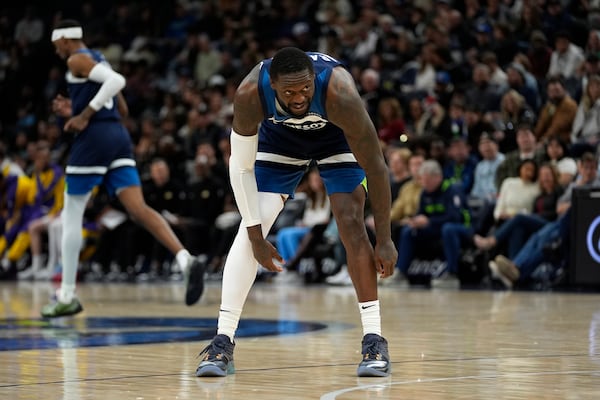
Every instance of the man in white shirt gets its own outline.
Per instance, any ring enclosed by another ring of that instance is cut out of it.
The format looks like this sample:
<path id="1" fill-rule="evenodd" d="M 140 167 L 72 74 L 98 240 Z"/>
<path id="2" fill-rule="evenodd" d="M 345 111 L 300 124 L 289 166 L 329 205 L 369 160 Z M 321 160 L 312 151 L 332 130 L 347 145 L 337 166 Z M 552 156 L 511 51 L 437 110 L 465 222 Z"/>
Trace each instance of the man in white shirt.
<path id="1" fill-rule="evenodd" d="M 571 42 L 569 33 L 566 31 L 560 31 L 556 33 L 555 42 L 555 49 L 552 53 L 547 77 L 561 75 L 566 79 L 575 78 L 578 70 L 585 60 L 585 57 L 582 49 Z"/>

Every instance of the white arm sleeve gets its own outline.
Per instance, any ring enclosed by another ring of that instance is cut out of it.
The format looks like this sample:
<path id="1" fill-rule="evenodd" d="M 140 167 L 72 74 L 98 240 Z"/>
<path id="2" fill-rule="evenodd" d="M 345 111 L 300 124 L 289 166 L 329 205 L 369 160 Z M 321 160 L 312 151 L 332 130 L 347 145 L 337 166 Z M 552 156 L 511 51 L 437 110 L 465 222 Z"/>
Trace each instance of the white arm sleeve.
<path id="1" fill-rule="evenodd" d="M 250 136 L 244 136 L 237 133 L 232 129 L 230 138 L 231 144 L 231 153 L 229 165 L 231 183 L 238 208 L 242 217 L 242 226 L 247 227 L 261 224 L 261 221 L 258 202 L 258 192 L 256 179 L 254 169 L 258 145 L 258 134 Z"/>
<path id="2" fill-rule="evenodd" d="M 125 86 L 126 81 L 124 77 L 110 68 L 110 67 L 102 63 L 97 63 L 91 70 L 88 76 L 88 79 L 102 84 L 94 98 L 90 101 L 89 106 L 96 111 L 103 107 L 107 102 L 120 92 Z"/>

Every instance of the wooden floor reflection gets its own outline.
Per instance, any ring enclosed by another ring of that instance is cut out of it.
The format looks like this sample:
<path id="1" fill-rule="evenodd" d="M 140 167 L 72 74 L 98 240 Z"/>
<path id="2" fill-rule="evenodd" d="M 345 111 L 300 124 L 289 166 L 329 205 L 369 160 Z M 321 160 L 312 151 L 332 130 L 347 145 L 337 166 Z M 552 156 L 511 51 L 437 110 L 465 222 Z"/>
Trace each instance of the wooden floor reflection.
<path id="1" fill-rule="evenodd" d="M 260 283 L 253 288 L 242 318 L 315 322 L 327 324 L 327 329 L 295 334 L 238 338 L 235 356 L 237 374 L 224 378 L 201 379 L 194 376 L 198 353 L 207 341 L 190 341 L 147 344 L 79 347 L 67 330 L 58 332 L 60 347 L 0 351 L 0 399 L 223 399 L 494 399 L 600 399 L 600 294 L 547 293 L 486 291 L 412 290 L 384 287 L 380 289 L 384 334 L 388 339 L 393 362 L 393 375 L 387 378 L 356 378 L 355 372 L 360 356 L 361 329 L 353 289 L 321 286 L 297 286 Z M 183 306 L 182 284 L 81 284 L 78 291 L 85 308 L 83 315 L 75 317 L 75 323 L 93 317 L 151 317 L 216 318 L 221 290 L 217 282 L 211 282 L 200 302 L 191 308 Z M 15 339 L 30 340 L 32 334 L 27 327 L 38 324 L 39 310 L 54 290 L 51 284 L 0 284 L 0 340 Z M 9 328 L 5 321 L 21 320 L 19 328 Z"/>

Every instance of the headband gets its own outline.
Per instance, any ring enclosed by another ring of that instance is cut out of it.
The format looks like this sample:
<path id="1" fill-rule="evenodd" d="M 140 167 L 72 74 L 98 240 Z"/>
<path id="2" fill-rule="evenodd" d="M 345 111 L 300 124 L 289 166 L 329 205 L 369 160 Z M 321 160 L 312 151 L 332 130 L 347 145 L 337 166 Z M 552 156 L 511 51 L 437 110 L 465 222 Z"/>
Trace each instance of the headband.
<path id="1" fill-rule="evenodd" d="M 71 39 L 81 39 L 83 36 L 83 31 L 81 27 L 68 27 L 66 28 L 58 28 L 53 30 L 52 33 L 51 39 L 53 42 L 57 40 L 62 38 Z"/>

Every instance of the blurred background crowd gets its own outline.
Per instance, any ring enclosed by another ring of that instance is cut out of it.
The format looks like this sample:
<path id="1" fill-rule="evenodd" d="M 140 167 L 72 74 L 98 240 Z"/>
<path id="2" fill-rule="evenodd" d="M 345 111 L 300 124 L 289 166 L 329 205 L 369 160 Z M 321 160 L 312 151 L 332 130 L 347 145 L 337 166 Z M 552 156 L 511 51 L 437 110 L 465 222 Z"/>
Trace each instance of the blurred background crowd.
<path id="1" fill-rule="evenodd" d="M 463 280 L 453 260 L 474 250 L 505 257 L 518 268 L 514 258 L 539 228 L 560 219 L 565 211 L 556 208 L 573 185 L 595 184 L 600 123 L 600 3 L 595 0 L 344 0 L 302 1 L 182 0 L 175 1 L 33 2 L 0 6 L 0 160 L 2 164 L 2 279 L 50 279 L 60 264 L 61 171 L 73 136 L 62 132 L 63 121 L 51 113 L 51 101 L 58 95 L 66 96 L 64 61 L 55 56 L 49 34 L 57 21 L 67 18 L 81 21 L 87 46 L 101 50 L 113 67 L 128 79 L 123 93 L 131 111 L 124 123 L 130 132 L 146 200 L 168 220 L 191 251 L 205 256 L 212 272 L 219 272 L 239 220 L 228 180 L 229 137 L 233 94 L 241 79 L 260 61 L 286 45 L 325 53 L 341 60 L 351 72 L 375 126 L 389 167 L 392 187 L 394 235 L 400 249 L 409 245 L 416 251 L 401 253 L 397 276 L 409 276 L 420 240 L 429 243 L 447 238 L 450 222 L 469 228 L 458 239 L 460 254 L 451 254 L 440 245 L 439 256 L 447 261 L 446 272 Z M 172 256 L 134 223 L 100 190 L 93 198 L 86 216 L 86 247 L 82 251 L 82 270 L 88 279 L 140 280 L 164 278 L 178 279 L 178 272 L 171 267 Z M 288 204 L 271 235 L 290 254 L 289 271 L 300 272 L 307 281 L 328 279 L 329 283 L 348 284 L 342 253 L 331 218 L 305 218 L 306 210 L 327 207 L 317 194 L 323 187 L 306 179 L 295 202 Z M 429 195 L 441 202 L 449 184 L 467 200 L 458 220 L 447 216 L 448 209 L 426 210 L 422 202 Z M 523 214 L 539 216 L 543 221 L 517 242 L 494 236 L 510 220 Z M 419 235 L 413 217 L 423 213 L 442 222 Z M 283 227 L 308 226 L 291 244 Z M 560 247 L 560 235 L 549 239 Z M 312 256 L 313 266 L 300 261 Z M 22 212 L 34 204 L 36 213 Z"/>

